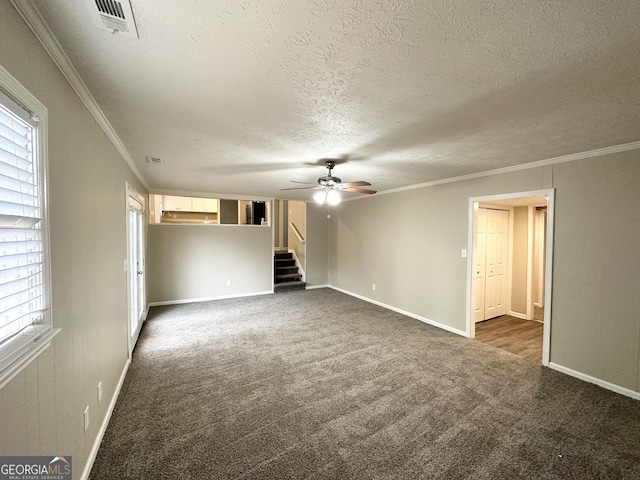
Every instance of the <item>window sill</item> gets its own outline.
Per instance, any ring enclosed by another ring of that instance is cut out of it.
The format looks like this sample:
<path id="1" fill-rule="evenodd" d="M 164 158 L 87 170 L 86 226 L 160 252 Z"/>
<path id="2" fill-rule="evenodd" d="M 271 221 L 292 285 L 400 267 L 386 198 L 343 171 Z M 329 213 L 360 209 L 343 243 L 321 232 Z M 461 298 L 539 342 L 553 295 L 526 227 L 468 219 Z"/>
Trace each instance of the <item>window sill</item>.
<path id="1" fill-rule="evenodd" d="M 25 338 L 20 336 L 10 340 L 7 344 L 0 346 L 0 358 L 8 357 L 0 366 L 0 390 L 51 345 L 52 340 L 62 329 L 45 327 L 39 334 Z"/>

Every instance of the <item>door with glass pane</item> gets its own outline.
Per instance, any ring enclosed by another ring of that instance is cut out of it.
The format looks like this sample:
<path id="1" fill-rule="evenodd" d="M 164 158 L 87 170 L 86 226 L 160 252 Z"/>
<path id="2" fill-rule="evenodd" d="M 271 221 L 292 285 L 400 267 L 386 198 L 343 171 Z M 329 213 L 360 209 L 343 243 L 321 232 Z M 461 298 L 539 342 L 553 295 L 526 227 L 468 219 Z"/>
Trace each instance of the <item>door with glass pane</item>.
<path id="1" fill-rule="evenodd" d="M 129 309 L 129 351 L 133 350 L 144 318 L 145 308 L 144 240 L 144 198 L 128 186 L 128 222 L 127 226 L 128 244 L 128 287 Z"/>

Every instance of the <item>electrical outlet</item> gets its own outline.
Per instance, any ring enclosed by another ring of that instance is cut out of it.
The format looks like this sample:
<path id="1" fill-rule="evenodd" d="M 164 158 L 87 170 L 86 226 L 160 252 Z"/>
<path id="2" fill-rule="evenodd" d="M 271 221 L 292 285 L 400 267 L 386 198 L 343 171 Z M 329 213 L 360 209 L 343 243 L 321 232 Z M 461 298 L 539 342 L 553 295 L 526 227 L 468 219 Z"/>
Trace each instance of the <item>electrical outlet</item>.
<path id="1" fill-rule="evenodd" d="M 376 285 L 374 282 L 372 285 L 372 290 L 375 291 L 376 289 Z"/>
<path id="2" fill-rule="evenodd" d="M 231 286 L 232 284 L 232 280 L 230 279 L 228 279 L 226 283 L 228 285 L 226 286 Z"/>
<path id="3" fill-rule="evenodd" d="M 86 406 L 85 410 L 84 411 L 84 429 L 85 433 L 88 429 L 89 427 L 89 406 Z"/>
<path id="4" fill-rule="evenodd" d="M 97 395 L 98 403 L 100 403 L 102 399 L 103 391 L 102 385 L 102 381 L 100 381 L 97 386 Z"/>
<path id="5" fill-rule="evenodd" d="M 461 249 L 461 257 L 463 258 L 467 258 L 467 249 Z"/>

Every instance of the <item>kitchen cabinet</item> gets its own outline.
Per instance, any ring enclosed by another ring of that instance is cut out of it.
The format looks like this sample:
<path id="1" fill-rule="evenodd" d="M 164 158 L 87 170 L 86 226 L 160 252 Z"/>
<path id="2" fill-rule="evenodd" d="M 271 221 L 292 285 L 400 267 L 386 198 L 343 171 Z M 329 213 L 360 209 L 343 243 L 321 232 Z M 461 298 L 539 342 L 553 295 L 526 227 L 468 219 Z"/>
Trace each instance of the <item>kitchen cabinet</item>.
<path id="1" fill-rule="evenodd" d="M 218 200 L 209 198 L 199 198 L 195 197 L 191 199 L 192 204 L 191 207 L 193 212 L 202 212 L 213 213 L 218 212 Z"/>
<path id="2" fill-rule="evenodd" d="M 165 195 L 163 198 L 163 205 L 162 207 L 163 211 L 191 211 L 192 207 L 192 198 L 188 197 L 169 196 Z"/>

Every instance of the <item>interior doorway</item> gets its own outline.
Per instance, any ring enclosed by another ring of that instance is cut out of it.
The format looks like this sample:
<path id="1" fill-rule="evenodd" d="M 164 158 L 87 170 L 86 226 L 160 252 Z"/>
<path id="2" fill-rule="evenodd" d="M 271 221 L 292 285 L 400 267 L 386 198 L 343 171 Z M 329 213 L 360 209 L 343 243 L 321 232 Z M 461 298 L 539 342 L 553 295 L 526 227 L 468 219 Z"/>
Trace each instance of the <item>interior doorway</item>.
<path id="1" fill-rule="evenodd" d="M 128 249 L 127 262 L 127 277 L 129 312 L 128 330 L 129 354 L 133 351 L 145 316 L 146 310 L 145 265 L 145 243 L 144 239 L 145 227 L 145 199 L 134 188 L 127 184 L 127 245 Z"/>
<path id="2" fill-rule="evenodd" d="M 478 339 L 494 345 L 520 355 L 535 359 L 547 366 L 549 361 L 551 307 L 550 303 L 552 252 L 554 191 L 550 189 L 532 192 L 471 198 L 469 221 L 469 251 L 473 252 L 468 260 L 467 331 L 470 338 L 476 338 L 476 327 L 479 332 Z"/>

